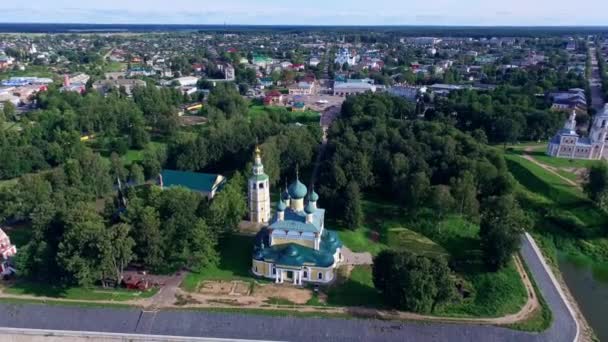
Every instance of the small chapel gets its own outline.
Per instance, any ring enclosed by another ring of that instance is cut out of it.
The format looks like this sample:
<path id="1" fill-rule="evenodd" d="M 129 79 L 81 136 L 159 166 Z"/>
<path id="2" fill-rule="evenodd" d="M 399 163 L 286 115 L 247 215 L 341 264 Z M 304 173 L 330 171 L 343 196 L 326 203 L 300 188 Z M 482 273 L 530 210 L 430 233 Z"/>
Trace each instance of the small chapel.
<path id="1" fill-rule="evenodd" d="M 300 180 L 296 169 L 295 179 L 280 196 L 274 215 L 271 217 L 269 178 L 264 172 L 260 149 L 256 147 L 252 176 L 248 179 L 250 220 L 262 226 L 256 236 L 252 258 L 252 273 L 257 276 L 273 279 L 277 283 L 292 283 L 297 286 L 306 283 L 331 283 L 336 277 L 337 268 L 343 260 L 341 250 L 342 244 L 337 236 L 336 232 L 326 229 L 324 224 L 325 210 L 316 206 L 320 196 L 313 189 L 309 190 Z"/>
<path id="2" fill-rule="evenodd" d="M 573 111 L 565 123 L 563 128 L 550 140 L 546 151 L 547 155 L 555 157 L 574 159 L 590 159 L 595 160 L 604 159 L 608 159 L 608 148 L 605 147 L 608 145 L 608 104 L 606 104 L 602 112 L 598 113 L 594 116 L 590 131 L 588 137 L 580 136 L 576 131 L 576 111 Z"/>

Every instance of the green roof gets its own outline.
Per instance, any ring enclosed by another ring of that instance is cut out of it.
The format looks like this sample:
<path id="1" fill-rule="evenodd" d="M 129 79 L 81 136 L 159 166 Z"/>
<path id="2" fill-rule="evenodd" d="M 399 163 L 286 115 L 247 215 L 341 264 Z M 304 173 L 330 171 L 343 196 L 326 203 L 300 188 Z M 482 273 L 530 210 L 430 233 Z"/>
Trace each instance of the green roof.
<path id="1" fill-rule="evenodd" d="M 182 186 L 191 190 L 201 192 L 209 193 L 215 190 L 220 190 L 225 181 L 221 175 L 217 174 L 198 173 L 194 172 L 169 170 L 163 170 L 161 174 L 162 176 L 162 183 L 164 187 Z"/>
<path id="2" fill-rule="evenodd" d="M 268 175 L 264 174 L 260 174 L 262 175 L 254 175 L 249 179 L 252 179 L 258 181 L 262 181 L 267 180 L 269 179 Z"/>
<path id="3" fill-rule="evenodd" d="M 269 246 L 268 233 L 268 229 L 262 229 L 256 236 L 256 241 L 253 253 L 253 259 L 261 261 L 270 262 L 280 266 L 300 267 L 306 265 L 321 267 L 328 267 L 334 264 L 334 260 L 333 256 L 338 248 L 343 246 L 335 232 L 325 230 L 321 239 L 320 249 L 316 250 L 312 248 L 293 243 Z"/>

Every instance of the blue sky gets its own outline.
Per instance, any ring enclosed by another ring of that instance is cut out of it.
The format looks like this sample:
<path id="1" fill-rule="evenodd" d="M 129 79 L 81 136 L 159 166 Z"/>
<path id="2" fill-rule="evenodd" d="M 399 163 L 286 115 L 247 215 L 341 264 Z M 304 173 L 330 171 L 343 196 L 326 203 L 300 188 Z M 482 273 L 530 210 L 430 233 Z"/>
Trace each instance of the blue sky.
<path id="1" fill-rule="evenodd" d="M 31 0 L 23 2 L 4 0 L 0 2 L 0 22 L 50 22 L 73 23 L 132 23 L 191 24 L 250 24 L 337 25 L 608 25 L 608 0 L 580 0 L 575 2 L 562 0 L 436 0 L 429 1 L 411 0 L 312 0 L 305 1 L 253 0 L 114 0 Z"/>

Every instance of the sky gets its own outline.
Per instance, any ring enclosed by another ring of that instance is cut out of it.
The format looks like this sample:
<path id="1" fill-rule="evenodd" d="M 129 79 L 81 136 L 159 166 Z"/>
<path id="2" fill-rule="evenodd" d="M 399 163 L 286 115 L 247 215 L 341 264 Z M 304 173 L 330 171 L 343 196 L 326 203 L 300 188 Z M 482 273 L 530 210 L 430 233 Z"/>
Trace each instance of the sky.
<path id="1" fill-rule="evenodd" d="M 24 1 L 0 1 L 0 23 L 90 23 L 113 24 L 220 24 L 261 25 L 430 25 L 523 26 L 608 25 L 608 0 L 579 0 L 575 2 L 562 0 L 434 0 L 430 1 L 412 0 L 307 0 L 303 1 L 269 0 L 81 0 L 30 0 Z"/>

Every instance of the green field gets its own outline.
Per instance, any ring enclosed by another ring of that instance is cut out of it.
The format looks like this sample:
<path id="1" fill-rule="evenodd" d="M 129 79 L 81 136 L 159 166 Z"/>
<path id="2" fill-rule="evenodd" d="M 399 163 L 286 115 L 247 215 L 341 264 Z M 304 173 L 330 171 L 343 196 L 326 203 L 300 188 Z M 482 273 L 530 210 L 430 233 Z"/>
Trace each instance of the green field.
<path id="1" fill-rule="evenodd" d="M 220 260 L 218 265 L 209 266 L 197 271 L 188 273 L 181 286 L 187 291 L 191 292 L 196 291 L 201 281 L 206 280 L 234 280 L 238 279 L 247 281 L 251 281 L 255 278 L 250 274 L 253 246 L 254 238 L 250 236 L 230 235 L 220 240 L 219 247 Z"/>

